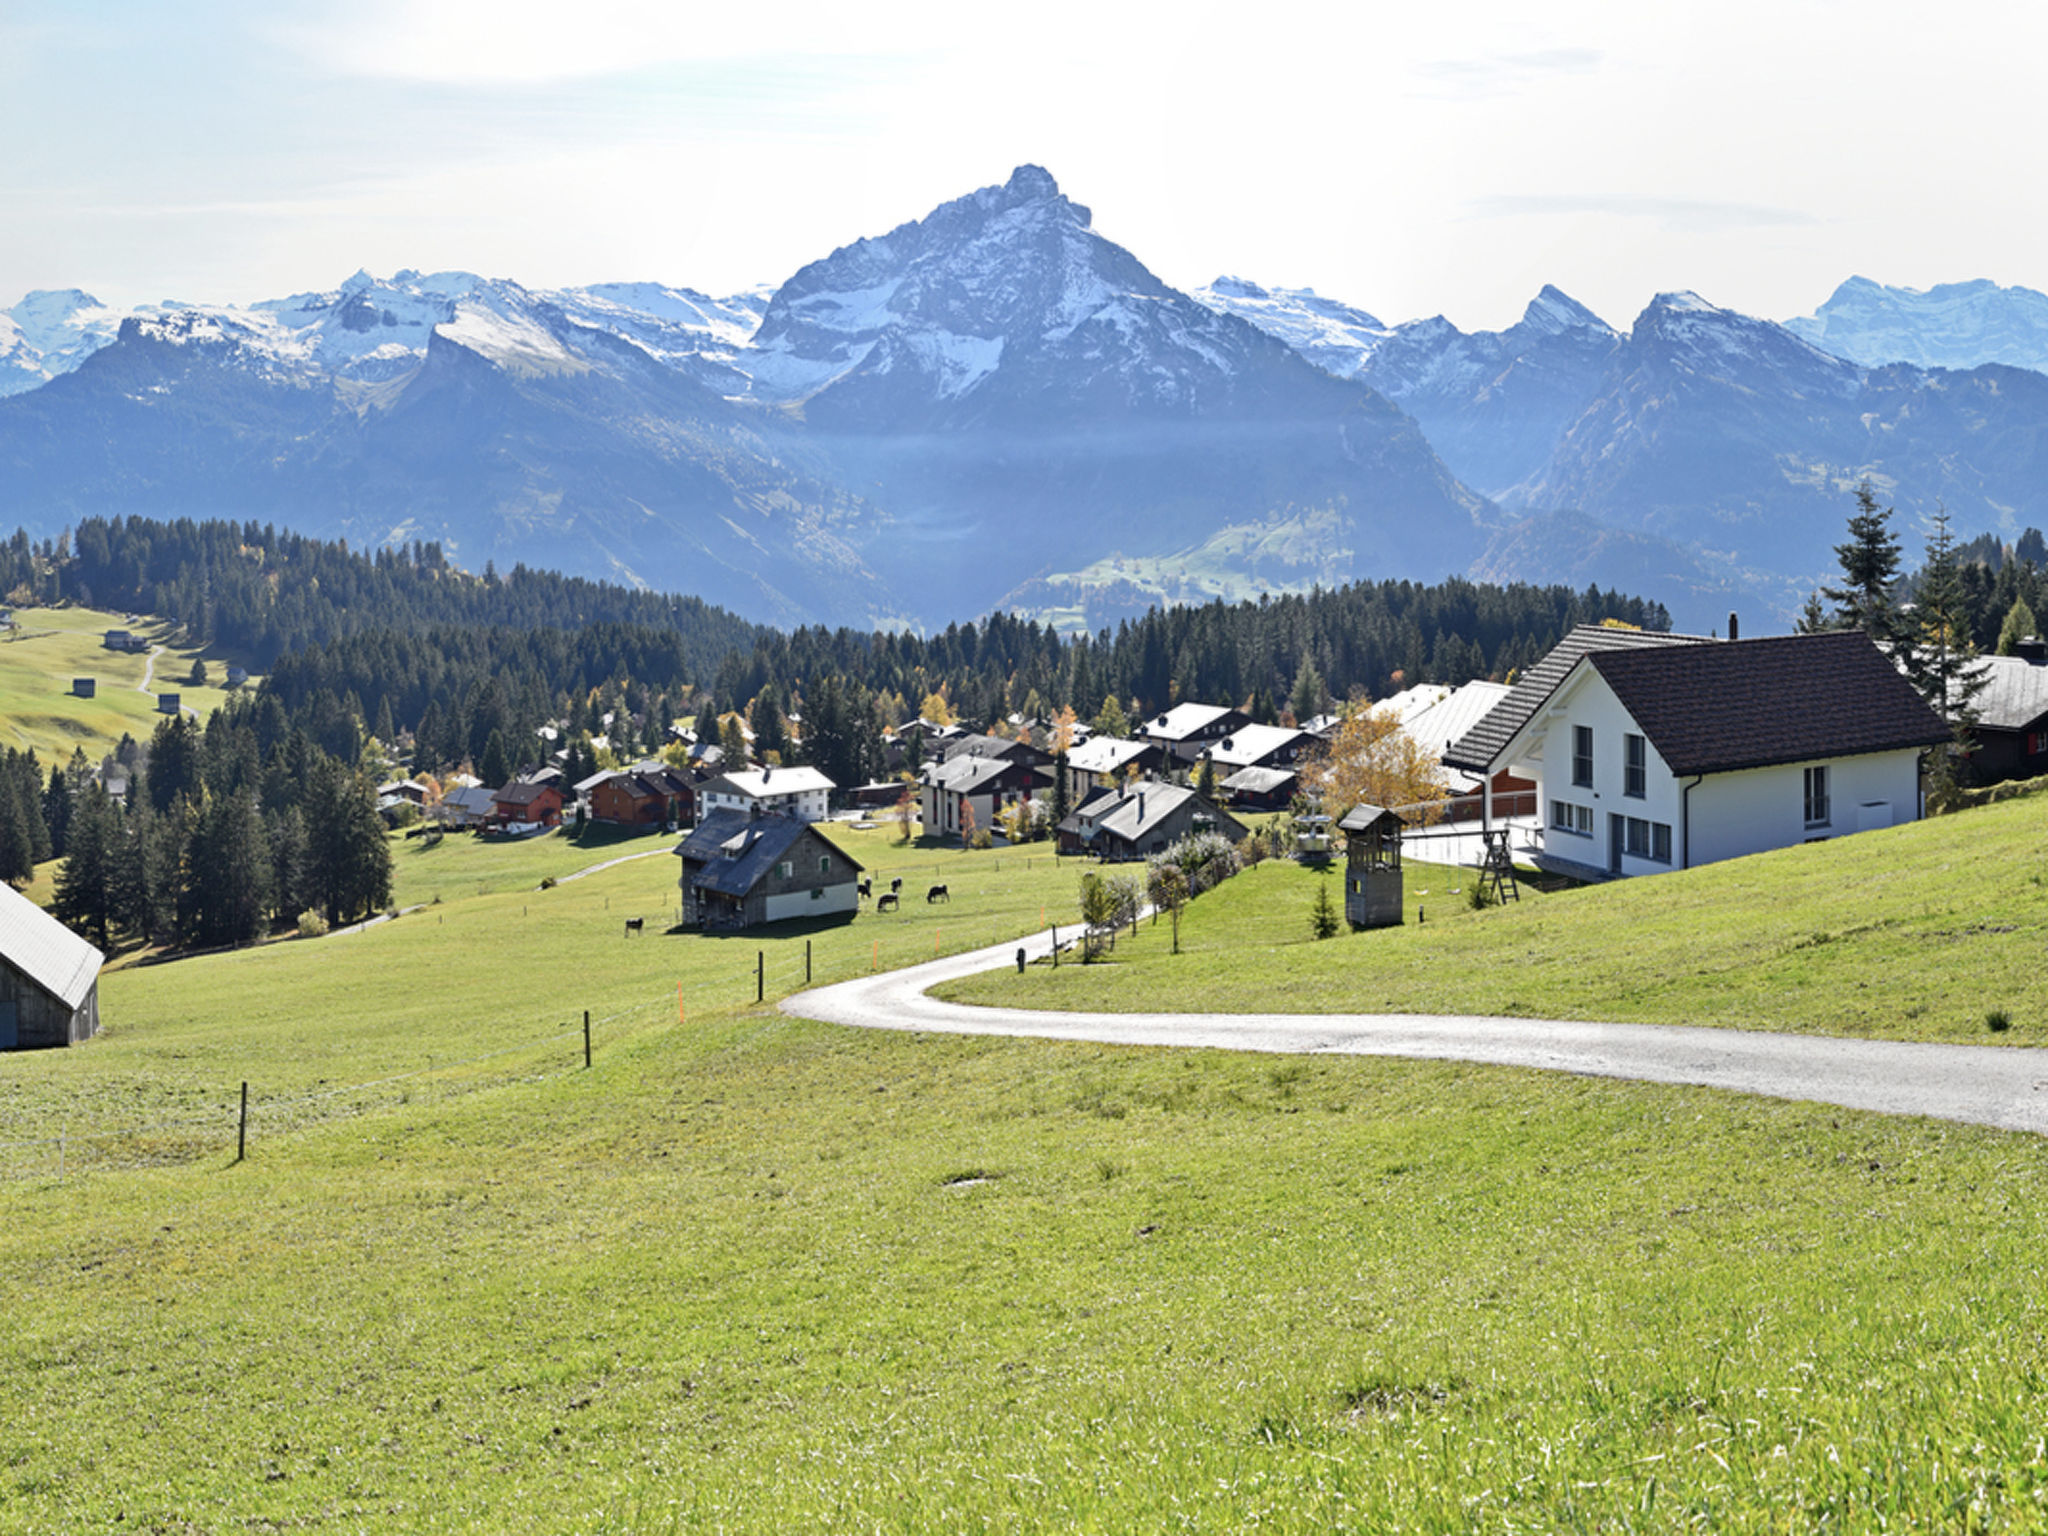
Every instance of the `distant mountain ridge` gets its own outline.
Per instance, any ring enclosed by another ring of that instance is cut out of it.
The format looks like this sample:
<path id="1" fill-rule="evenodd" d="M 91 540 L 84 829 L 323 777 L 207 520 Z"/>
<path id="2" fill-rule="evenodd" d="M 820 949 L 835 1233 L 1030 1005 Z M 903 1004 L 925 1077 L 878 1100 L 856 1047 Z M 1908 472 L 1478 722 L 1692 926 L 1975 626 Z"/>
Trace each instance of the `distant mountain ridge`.
<path id="1" fill-rule="evenodd" d="M 1801 338 L 1844 359 L 1874 368 L 1901 361 L 1922 367 L 1965 370 L 1994 363 L 2048 373 L 2048 295 L 2020 286 L 2004 287 L 1985 279 L 1938 285 L 1925 291 L 1881 285 L 1861 276 L 1849 278 L 1813 315 L 1786 320 L 1785 327 Z"/>

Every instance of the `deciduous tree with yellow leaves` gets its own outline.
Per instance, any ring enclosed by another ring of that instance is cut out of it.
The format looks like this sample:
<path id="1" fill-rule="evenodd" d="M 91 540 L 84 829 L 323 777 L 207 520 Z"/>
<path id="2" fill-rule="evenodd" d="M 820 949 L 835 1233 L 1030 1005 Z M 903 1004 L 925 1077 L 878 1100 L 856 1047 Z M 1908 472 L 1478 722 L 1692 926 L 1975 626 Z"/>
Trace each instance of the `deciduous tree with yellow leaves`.
<path id="1" fill-rule="evenodd" d="M 1334 818 L 1360 803 L 1389 808 L 1426 805 L 1419 818 L 1425 824 L 1441 819 L 1449 789 L 1438 755 L 1425 749 L 1408 734 L 1391 711 L 1355 709 L 1347 715 L 1330 744 L 1310 760 L 1302 782 L 1321 793 L 1325 811 Z"/>

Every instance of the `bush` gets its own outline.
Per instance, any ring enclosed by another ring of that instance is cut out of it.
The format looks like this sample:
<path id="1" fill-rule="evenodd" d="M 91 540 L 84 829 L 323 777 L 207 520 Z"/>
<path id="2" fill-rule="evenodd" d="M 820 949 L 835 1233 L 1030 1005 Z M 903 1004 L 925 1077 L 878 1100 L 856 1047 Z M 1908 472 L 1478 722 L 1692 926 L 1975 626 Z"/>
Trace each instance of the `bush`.
<path id="1" fill-rule="evenodd" d="M 966 845 L 970 850 L 984 851 L 990 849 L 993 844 L 992 833 L 987 829 L 976 829 L 966 837 Z"/>
<path id="2" fill-rule="evenodd" d="M 318 910 L 309 908 L 301 913 L 297 920 L 297 930 L 301 938 L 316 938 L 324 936 L 329 932 L 328 922 Z"/>
<path id="3" fill-rule="evenodd" d="M 1994 1009 L 1987 1012 L 1985 1019 L 1985 1025 L 1988 1031 L 2002 1034 L 2011 1028 L 2010 1014 L 2004 1009 Z"/>
<path id="4" fill-rule="evenodd" d="M 1494 904 L 1494 894 L 1480 871 L 1474 871 L 1471 883 L 1467 888 L 1467 903 L 1471 909 L 1477 911 L 1486 909 Z"/>

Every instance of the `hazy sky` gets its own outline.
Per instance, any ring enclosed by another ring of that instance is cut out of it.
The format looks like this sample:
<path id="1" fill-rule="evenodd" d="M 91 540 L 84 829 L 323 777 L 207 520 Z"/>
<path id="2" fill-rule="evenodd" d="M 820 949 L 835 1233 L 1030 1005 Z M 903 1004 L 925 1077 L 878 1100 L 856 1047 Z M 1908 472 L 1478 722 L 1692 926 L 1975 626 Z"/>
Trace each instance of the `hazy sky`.
<path id="1" fill-rule="evenodd" d="M 333 286 L 354 270 L 464 268 L 538 287 L 645 278 L 718 292 L 782 280 L 803 263 L 1035 161 L 1163 278 L 1189 288 L 1226 273 L 1333 294 L 1393 321 L 1442 312 L 1467 329 L 1507 324 L 1550 281 L 1624 327 L 1655 291 L 1690 287 L 1722 305 L 1779 318 L 1812 310 L 1851 272 L 1911 287 L 1981 276 L 2048 289 L 2048 137 L 2037 120 L 2048 8 L 2010 4 L 1634 3 L 1152 5 L 728 4 L 503 1 L 0 0 L 0 306 L 33 288 L 82 286 L 108 302 L 238 302 Z"/>

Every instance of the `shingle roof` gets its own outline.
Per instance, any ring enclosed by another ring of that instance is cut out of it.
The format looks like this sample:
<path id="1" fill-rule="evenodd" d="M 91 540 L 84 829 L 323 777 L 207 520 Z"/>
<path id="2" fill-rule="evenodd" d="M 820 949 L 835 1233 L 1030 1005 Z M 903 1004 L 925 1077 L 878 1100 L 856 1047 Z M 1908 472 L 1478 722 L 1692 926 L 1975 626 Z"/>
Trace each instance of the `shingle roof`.
<path id="1" fill-rule="evenodd" d="M 752 816 L 740 810 L 724 809 L 708 815 L 674 851 L 685 860 L 685 868 L 701 866 L 691 881 L 696 887 L 739 898 L 745 896 L 787 852 L 811 830 L 810 824 L 788 815 Z M 862 867 L 859 862 L 835 848 L 833 852 L 857 872 Z"/>
<path id="2" fill-rule="evenodd" d="M 1496 758 L 1545 703 L 1581 657 L 1598 652 L 1707 644 L 1705 638 L 1582 624 L 1574 628 L 1554 649 L 1519 678 L 1508 694 L 1442 756 L 1445 765 L 1487 775 L 1496 769 Z"/>
<path id="3" fill-rule="evenodd" d="M 2048 715 L 2048 666 L 2019 657 L 1992 656 L 1983 658 L 1981 671 L 1988 681 L 1974 701 L 1979 723 L 1994 729 L 2021 730 Z"/>
<path id="4" fill-rule="evenodd" d="M 1949 738 L 1949 729 L 1863 631 L 1838 631 L 1683 647 L 1593 653 L 1584 659 L 1603 677 L 1674 775 L 1695 775 L 1933 745 Z"/>
<path id="5" fill-rule="evenodd" d="M 1212 814 L 1219 823 L 1238 824 L 1228 814 L 1209 805 L 1193 789 L 1165 784 L 1149 784 L 1091 797 L 1074 813 L 1075 830 L 1079 830 L 1083 821 L 1092 823 L 1096 831 L 1135 842 L 1170 818 L 1189 801 L 1199 801 L 1204 814 Z"/>
<path id="6" fill-rule="evenodd" d="M 524 806 L 533 804 L 546 794 L 551 794 L 560 799 L 560 789 L 555 783 L 517 780 L 496 791 L 493 797 L 494 803 L 511 806 Z"/>
<path id="7" fill-rule="evenodd" d="M 77 1009 L 91 990 L 105 955 L 7 884 L 0 881 L 0 958 L 70 1009 Z"/>

